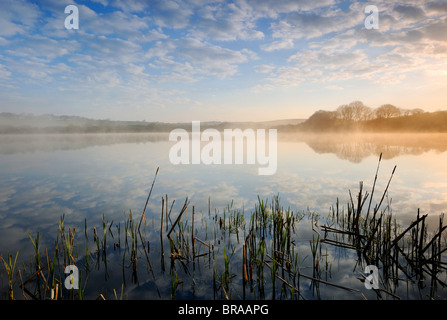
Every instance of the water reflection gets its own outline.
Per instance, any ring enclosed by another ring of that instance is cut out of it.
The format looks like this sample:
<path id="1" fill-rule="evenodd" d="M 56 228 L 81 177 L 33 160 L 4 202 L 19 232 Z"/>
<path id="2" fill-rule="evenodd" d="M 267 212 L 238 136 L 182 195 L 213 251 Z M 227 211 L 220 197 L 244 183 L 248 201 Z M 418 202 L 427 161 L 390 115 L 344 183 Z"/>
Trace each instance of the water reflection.
<path id="1" fill-rule="evenodd" d="M 280 133 L 278 137 L 279 142 L 287 142 L 304 143 L 318 154 L 335 154 L 338 158 L 355 163 L 359 163 L 366 158 L 372 156 L 378 157 L 382 152 L 384 159 L 392 159 L 399 156 L 408 155 L 420 155 L 429 151 L 442 152 L 447 151 L 447 134 L 442 133 L 438 134 L 429 133 L 425 134 L 407 133 L 408 134 L 356 133 L 351 134 L 333 133 L 329 134 L 325 133 L 318 134 L 312 133 Z M 59 150 L 73 150 L 86 148 L 94 146 L 104 146 L 117 144 L 140 143 L 154 143 L 168 141 L 169 133 L 142 133 L 112 134 L 70 134 L 0 135 L 0 155 L 20 153 L 45 152 L 51 152 Z"/>
<path id="2" fill-rule="evenodd" d="M 392 169 L 397 164 L 397 172 L 385 201 L 390 204 L 399 219 L 405 216 L 401 221 L 410 222 L 420 207 L 422 213 L 430 213 L 426 221 L 447 209 L 447 173 L 445 169 L 447 144 L 447 135 L 337 135 L 279 135 L 278 152 L 278 173 L 272 176 L 257 176 L 257 166 L 208 166 L 204 165 L 176 166 L 169 163 L 168 154 L 173 143 L 168 141 L 168 134 L 85 134 L 81 135 L 0 135 L 0 253 L 19 251 L 24 258 L 33 252 L 27 232 L 34 236 L 40 231 L 42 247 L 52 245 L 59 218 L 64 213 L 67 225 L 76 225 L 81 234 L 85 217 L 90 231 L 92 226 L 101 226 L 102 213 L 115 224 L 123 220 L 131 209 L 136 215 L 142 211 L 156 167 L 161 168 L 148 209 L 148 227 L 156 231 L 160 216 L 160 199 L 166 195 L 179 206 L 187 196 L 196 210 L 196 220 L 205 223 L 208 213 L 208 199 L 213 209 L 220 210 L 234 200 L 234 208 L 245 208 L 247 213 L 255 207 L 258 194 L 263 200 L 279 193 L 284 207 L 290 207 L 297 212 L 316 211 L 324 216 L 339 197 L 342 206 L 349 200 L 348 189 L 356 190 L 360 179 L 371 187 L 379 153 L 383 153 L 382 170 L 377 183 L 377 190 L 383 190 Z M 155 297 L 154 290 L 145 291 L 155 284 L 149 279 L 133 289 L 129 281 L 129 297 Z M 310 254 L 308 240 L 312 238 L 312 228 L 304 225 L 297 231 L 304 242 L 297 242 L 297 250 L 305 256 Z M 355 256 L 339 257 L 336 252 L 327 252 L 341 269 L 351 269 Z M 333 272 L 332 281 L 352 287 L 354 283 L 361 286 L 355 276 L 349 277 Z M 170 279 L 160 276 L 157 285 L 164 288 L 170 285 Z M 155 243 L 160 235 L 149 233 L 150 243 Z M 196 291 L 196 297 L 207 297 L 207 292 Z M 183 296 L 180 289 L 178 297 L 189 297 L 189 286 Z M 325 298 L 332 298 L 333 291 L 325 291 Z M 108 256 L 111 263 L 114 256 L 111 252 Z M 174 212 L 179 212 L 179 207 L 174 207 Z M 92 279 L 93 288 L 97 285 Z"/>
<path id="3" fill-rule="evenodd" d="M 366 158 L 373 155 L 377 157 L 382 153 L 384 159 L 392 159 L 399 156 L 406 155 L 420 155 L 430 151 L 443 152 L 447 151 L 447 134 L 369 134 L 365 133 L 351 134 L 339 134 L 335 133 L 331 134 L 324 133 L 322 134 L 282 134 L 281 139 L 285 141 L 304 142 L 318 154 L 330 153 L 335 154 L 338 158 L 355 163 L 359 163 Z"/>
<path id="4" fill-rule="evenodd" d="M 110 134 L 45 134 L 23 135 L 0 135 L 0 155 L 7 155 L 19 153 L 48 152 L 52 152 L 60 150 L 74 150 L 86 148 L 94 146 L 104 146 L 117 144 L 157 142 L 168 140 L 168 133 L 147 133 L 143 134 L 133 133 L 114 134 Z"/>

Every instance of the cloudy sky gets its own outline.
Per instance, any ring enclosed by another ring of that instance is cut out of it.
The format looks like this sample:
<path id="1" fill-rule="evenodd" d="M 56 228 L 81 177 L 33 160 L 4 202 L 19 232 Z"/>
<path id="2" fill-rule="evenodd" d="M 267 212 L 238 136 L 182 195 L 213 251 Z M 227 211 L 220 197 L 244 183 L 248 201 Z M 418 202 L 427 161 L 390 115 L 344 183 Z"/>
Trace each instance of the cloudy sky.
<path id="1" fill-rule="evenodd" d="M 106 0 L 78 1 L 50 0 L 42 1 L 0 0 L 0 112 L 69 115 L 75 115 L 104 119 L 160 121 L 255 120 L 259 121 L 292 118 L 306 118 L 319 109 L 332 110 L 342 104 L 359 99 L 372 108 L 390 102 L 402 108 L 423 108 L 429 112 L 447 108 L 447 1 L 395 0 L 367 2 L 334 0 L 309 1 L 305 0 L 150 0 Z M 72 3 L 79 9 L 79 29 L 66 30 L 64 23 L 67 16 L 63 9 Z M 364 22 L 368 14 L 363 11 L 367 5 L 375 5 L 379 10 L 379 29 L 366 29 Z"/>

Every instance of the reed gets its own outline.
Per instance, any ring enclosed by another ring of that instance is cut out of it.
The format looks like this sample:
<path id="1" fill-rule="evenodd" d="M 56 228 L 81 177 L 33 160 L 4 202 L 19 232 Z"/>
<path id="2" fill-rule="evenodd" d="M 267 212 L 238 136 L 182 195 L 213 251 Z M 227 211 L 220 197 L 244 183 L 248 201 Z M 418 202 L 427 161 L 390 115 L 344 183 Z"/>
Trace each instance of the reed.
<path id="1" fill-rule="evenodd" d="M 358 266 L 373 264 L 381 268 L 383 288 L 377 292 L 380 298 L 380 292 L 385 293 L 395 299 L 401 298 L 394 293 L 400 281 L 422 281 L 427 274 L 431 279 L 433 287 L 437 283 L 445 283 L 438 278 L 439 272 L 439 265 L 435 263 L 445 250 L 440 244 L 439 240 L 446 229 L 440 220 L 438 232 L 428 235 L 426 219 L 428 215 L 421 215 L 419 209 L 415 220 L 402 230 L 393 216 L 390 209 L 391 205 L 388 195 L 389 186 L 396 170 L 396 165 L 392 171 L 385 188 L 377 203 L 373 206 L 372 215 L 370 213 L 381 158 L 380 156 L 370 197 L 370 201 L 366 212 L 363 216 L 363 206 L 368 195 L 363 189 L 363 184 L 360 184 L 359 193 L 357 197 L 357 208 L 351 196 L 347 216 L 342 214 L 338 204 L 332 208 L 332 217 L 336 217 L 336 222 L 342 228 L 337 228 L 327 225 L 322 226 L 326 236 L 321 242 L 349 250 L 357 250 L 359 259 Z M 399 274 L 404 276 L 401 280 Z M 332 240 L 328 235 L 333 235 Z M 359 223 L 363 218 L 363 224 Z M 388 203 L 384 206 L 386 199 Z"/>
<path id="2" fill-rule="evenodd" d="M 392 171 L 385 189 L 377 196 L 377 182 L 381 160 L 380 156 L 371 191 L 360 181 L 358 191 L 349 193 L 349 200 L 344 208 L 337 198 L 326 218 L 317 212 L 296 212 L 282 206 L 280 196 L 275 194 L 270 200 L 258 198 L 253 208 L 246 211 L 245 206 L 237 207 L 232 200 L 220 212 L 217 208 L 212 211 L 210 197 L 204 213 L 190 204 L 188 196 L 180 207 L 175 219 L 171 218 L 175 200 L 168 200 L 168 195 L 161 197 L 161 206 L 154 212 L 148 210 L 158 170 L 156 172 L 140 217 L 130 211 L 115 223 L 109 222 L 104 213 L 98 226 L 88 226 L 86 217 L 83 222 L 84 234 L 82 248 L 76 226 L 67 226 L 63 214 L 59 221 L 53 248 L 42 248 L 42 238 L 39 232 L 35 237 L 28 233 L 34 252 L 30 269 L 26 264 L 17 271 L 17 253 L 15 258 L 9 254 L 2 259 L 8 282 L 8 298 L 14 298 L 14 291 L 19 279 L 24 299 L 85 299 L 87 284 L 92 274 L 104 273 L 102 291 L 89 293 L 89 297 L 121 300 L 128 296 L 134 286 L 128 286 L 128 277 L 134 285 L 146 284 L 161 298 L 177 299 L 181 290 L 194 297 L 199 292 L 209 289 L 215 299 L 301 299 L 325 297 L 322 287 L 346 291 L 358 298 L 366 298 L 357 288 L 349 288 L 335 281 L 333 264 L 345 254 L 355 252 L 357 260 L 352 269 L 361 275 L 360 281 L 364 281 L 363 266 L 370 264 L 376 264 L 381 269 L 381 289 L 375 291 L 377 298 L 400 298 L 396 291 L 400 283 L 410 284 L 430 284 L 429 297 L 436 297 L 437 287 L 444 288 L 447 265 L 444 260 L 447 249 L 445 233 L 447 228 L 441 215 L 435 232 L 429 232 L 427 214 L 418 213 L 414 221 L 407 226 L 401 227 L 392 213 L 389 189 L 396 167 Z M 83 287 L 78 291 L 67 292 L 63 286 L 63 266 L 76 263 L 81 270 Z M 123 283 L 113 282 L 110 287 L 107 282 L 115 276 L 117 268 Z M 96 255 L 97 265 L 96 271 L 89 267 L 91 255 Z M 300 233 L 303 227 L 297 224 L 305 224 L 306 236 Z M 165 289 L 158 284 L 164 281 L 168 284 Z M 115 267 L 112 262 L 120 265 L 120 269 Z M 165 241 L 169 244 L 169 248 L 164 246 Z"/>
<path id="3" fill-rule="evenodd" d="M 0 257 L 0 258 L 3 262 L 7 274 L 8 280 L 8 299 L 11 300 L 15 300 L 14 295 L 14 288 L 13 290 L 14 284 L 14 277 L 16 268 L 17 260 L 19 254 L 18 250 L 15 255 L 14 259 L 13 259 L 11 254 L 8 252 L 6 260 L 1 256 Z"/>

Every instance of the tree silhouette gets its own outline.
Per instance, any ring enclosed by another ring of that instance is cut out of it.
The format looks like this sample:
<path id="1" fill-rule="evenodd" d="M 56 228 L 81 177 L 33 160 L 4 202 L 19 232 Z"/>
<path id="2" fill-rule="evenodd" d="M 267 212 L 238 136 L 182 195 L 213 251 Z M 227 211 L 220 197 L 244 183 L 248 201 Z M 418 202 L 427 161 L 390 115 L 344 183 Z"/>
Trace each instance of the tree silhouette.
<path id="1" fill-rule="evenodd" d="M 366 106 L 360 101 L 354 101 L 346 105 L 342 105 L 337 108 L 337 117 L 342 120 L 350 122 L 353 121 L 362 121 L 370 119 L 372 113 L 372 109 Z"/>
<path id="2" fill-rule="evenodd" d="M 384 104 L 375 110 L 376 117 L 379 118 L 384 118 L 386 119 L 400 116 L 401 114 L 401 110 L 395 106 L 390 104 Z"/>

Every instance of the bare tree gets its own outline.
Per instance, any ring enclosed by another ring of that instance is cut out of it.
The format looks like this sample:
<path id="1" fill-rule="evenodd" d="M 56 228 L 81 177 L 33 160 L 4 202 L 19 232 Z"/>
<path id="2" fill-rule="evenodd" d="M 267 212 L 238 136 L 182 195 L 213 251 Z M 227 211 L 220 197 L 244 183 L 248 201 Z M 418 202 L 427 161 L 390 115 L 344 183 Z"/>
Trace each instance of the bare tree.
<path id="1" fill-rule="evenodd" d="M 342 105 L 337 108 L 336 112 L 338 116 L 341 120 L 349 121 L 353 121 L 354 119 L 354 111 L 351 105 Z"/>
<path id="2" fill-rule="evenodd" d="M 397 117 L 401 115 L 401 110 L 395 106 L 390 104 L 384 104 L 375 110 L 376 117 L 379 118 L 388 118 Z"/>
<path id="3" fill-rule="evenodd" d="M 400 109 L 400 115 L 403 116 L 407 116 L 418 115 L 424 113 L 424 110 L 419 108 L 415 108 L 417 109 Z"/>
<path id="4" fill-rule="evenodd" d="M 346 105 L 342 105 L 338 107 L 336 112 L 338 116 L 338 118 L 347 121 L 361 121 L 370 119 L 372 111 L 372 109 L 364 105 L 363 102 L 359 101 L 354 101 Z"/>
<path id="5" fill-rule="evenodd" d="M 350 105 L 348 106 L 352 108 L 353 116 L 353 120 L 356 121 L 360 121 L 367 120 L 369 117 L 371 113 L 371 108 L 368 107 L 363 104 L 363 102 L 359 101 L 355 101 L 348 104 Z"/>

